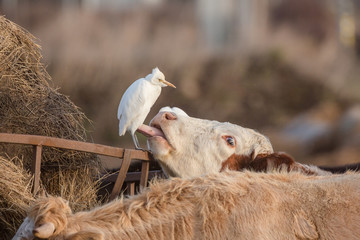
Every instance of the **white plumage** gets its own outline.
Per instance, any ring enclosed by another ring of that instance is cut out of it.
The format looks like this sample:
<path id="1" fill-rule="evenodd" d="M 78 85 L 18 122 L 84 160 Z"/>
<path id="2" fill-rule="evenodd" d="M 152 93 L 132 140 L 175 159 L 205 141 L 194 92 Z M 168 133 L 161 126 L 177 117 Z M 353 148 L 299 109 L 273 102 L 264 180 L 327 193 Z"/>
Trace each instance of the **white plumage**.
<path id="1" fill-rule="evenodd" d="M 135 132 L 144 121 L 150 110 L 159 96 L 161 92 L 162 87 L 170 86 L 175 88 L 175 86 L 169 82 L 166 81 L 164 75 L 158 68 L 154 68 L 152 73 L 143 78 L 137 80 L 132 84 L 128 88 L 123 95 L 118 108 L 117 116 L 119 120 L 119 135 L 122 136 L 128 131 L 131 133 L 136 149 L 141 149 L 138 142 Z"/>

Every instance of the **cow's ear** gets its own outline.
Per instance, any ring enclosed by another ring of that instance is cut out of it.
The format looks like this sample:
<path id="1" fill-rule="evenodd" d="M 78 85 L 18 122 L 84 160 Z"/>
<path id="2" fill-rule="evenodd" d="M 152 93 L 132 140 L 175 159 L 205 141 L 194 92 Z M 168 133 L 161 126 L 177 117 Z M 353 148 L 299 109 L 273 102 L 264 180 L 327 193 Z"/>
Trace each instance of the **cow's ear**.
<path id="1" fill-rule="evenodd" d="M 35 228 L 33 231 L 34 236 L 40 238 L 47 238 L 52 237 L 55 231 L 55 226 L 54 224 L 50 222 L 47 222 Z"/>
<path id="2" fill-rule="evenodd" d="M 222 166 L 220 170 L 220 172 L 221 172 L 227 169 L 227 170 L 231 170 L 240 171 L 245 169 L 249 169 L 249 164 L 253 158 L 253 157 L 251 154 L 250 156 L 246 155 L 240 155 L 232 154 L 229 158 L 222 162 Z"/>
<path id="3" fill-rule="evenodd" d="M 254 152 L 250 155 L 238 155 L 234 154 L 232 155 L 222 163 L 222 166 L 220 172 L 224 171 L 226 169 L 239 171 L 244 170 L 252 170 L 258 172 L 268 172 L 274 170 L 281 170 L 290 171 L 297 168 L 297 165 L 294 159 L 289 155 L 285 153 L 280 152 L 276 153 L 264 154 L 259 154 L 255 156 Z"/>
<path id="4" fill-rule="evenodd" d="M 249 167 L 258 172 L 262 171 L 269 172 L 267 171 L 278 170 L 282 170 L 291 171 L 293 168 L 295 164 L 295 160 L 289 155 L 285 153 L 279 152 L 280 153 L 263 154 L 259 154 L 252 160 Z"/>
<path id="5" fill-rule="evenodd" d="M 103 234 L 97 231 L 88 231 L 84 230 L 86 231 L 80 231 L 76 233 L 72 234 L 71 235 L 66 237 L 66 240 L 104 240 L 104 238 Z"/>

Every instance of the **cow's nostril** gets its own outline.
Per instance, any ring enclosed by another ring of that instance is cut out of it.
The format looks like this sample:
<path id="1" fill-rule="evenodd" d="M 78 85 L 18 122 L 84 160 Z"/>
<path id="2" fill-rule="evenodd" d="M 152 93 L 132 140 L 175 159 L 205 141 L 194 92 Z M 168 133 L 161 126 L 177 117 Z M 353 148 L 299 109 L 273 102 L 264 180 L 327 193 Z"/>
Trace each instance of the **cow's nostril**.
<path id="1" fill-rule="evenodd" d="M 169 112 L 165 112 L 167 113 L 164 113 L 164 118 L 167 120 L 176 120 L 177 118 L 175 114 Z"/>

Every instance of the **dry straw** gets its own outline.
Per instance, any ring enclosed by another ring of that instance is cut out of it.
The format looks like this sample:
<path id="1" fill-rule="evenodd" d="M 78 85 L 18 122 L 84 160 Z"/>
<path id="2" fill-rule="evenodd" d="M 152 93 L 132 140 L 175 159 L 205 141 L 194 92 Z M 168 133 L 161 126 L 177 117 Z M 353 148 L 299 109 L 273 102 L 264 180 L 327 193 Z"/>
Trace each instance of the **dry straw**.
<path id="1" fill-rule="evenodd" d="M 41 62 L 40 46 L 34 42 L 35 38 L 29 33 L 17 25 L 9 21 L 3 17 L 0 17 L 0 94 L 0 132 L 31 134 L 56 137 L 84 141 L 86 140 L 86 132 L 84 124 L 89 121 L 76 105 L 71 102 L 69 98 L 61 94 L 55 89 L 49 86 L 51 79 Z M 60 162 L 64 165 L 68 166 L 73 164 L 73 159 L 76 158 L 77 166 L 87 165 L 98 166 L 98 160 L 93 156 L 86 155 L 82 157 L 78 154 L 70 153 L 57 151 L 53 152 L 45 150 L 44 155 L 45 162 Z M 24 156 L 25 166 L 29 164 L 28 153 Z"/>
<path id="2" fill-rule="evenodd" d="M 32 175 L 24 169 L 22 164 L 22 160 L 18 158 L 8 158 L 0 157 L 0 209 L 1 207 L 0 216 L 0 232 L 3 237 L 2 239 L 8 238 L 12 237 L 13 234 L 21 223 L 24 218 L 27 209 L 30 203 L 34 202 L 34 198 L 31 192 L 32 182 Z"/>
<path id="3" fill-rule="evenodd" d="M 35 43 L 35 38 L 25 30 L 0 15 L 0 132 L 42 135 L 83 141 L 87 139 L 86 130 L 83 124 L 89 124 L 90 122 L 77 106 L 71 102 L 69 98 L 61 94 L 55 89 L 50 86 L 51 79 L 44 66 L 41 62 L 40 46 Z M 44 147 L 42 157 L 41 180 L 45 189 L 49 194 L 62 196 L 72 202 L 75 210 L 82 210 L 90 208 L 97 204 L 96 193 L 99 185 L 95 177 L 101 169 L 100 160 L 93 154 Z M 20 183 L 26 182 L 26 192 L 20 184 L 8 185 L 16 195 L 17 201 L 5 197 L 6 191 L 0 191 L 1 202 L 13 207 L 10 212 L 18 216 L 24 217 L 24 207 L 32 201 L 28 189 L 29 182 L 24 180 Z M 7 159 L 19 156 L 22 160 L 21 168 L 29 169 L 33 155 L 31 146 L 25 146 L 9 144 L 0 144 L 0 153 L 2 162 L 12 161 Z M 14 172 L 1 169 L 0 181 L 18 181 L 10 177 L 14 175 L 22 179 L 28 178 L 24 171 L 18 169 Z M 14 230 L 18 223 L 9 221 L 8 217 L 12 216 L 5 210 L 0 217 L 0 229 Z"/>

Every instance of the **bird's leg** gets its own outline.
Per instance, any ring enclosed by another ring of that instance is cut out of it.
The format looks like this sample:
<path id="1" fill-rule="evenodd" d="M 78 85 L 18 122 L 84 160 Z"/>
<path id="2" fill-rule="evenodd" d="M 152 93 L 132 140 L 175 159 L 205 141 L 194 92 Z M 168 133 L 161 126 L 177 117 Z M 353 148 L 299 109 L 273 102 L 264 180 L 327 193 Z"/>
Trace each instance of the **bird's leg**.
<path id="1" fill-rule="evenodd" d="M 135 149 L 141 148 L 140 147 L 137 137 L 135 133 L 130 134 L 132 135 L 132 139 L 134 143 L 135 147 Z"/>
<path id="2" fill-rule="evenodd" d="M 145 149 L 141 148 L 136 135 L 135 133 L 130 134 L 132 135 L 132 137 L 135 147 L 136 151 L 137 150 L 147 151 Z"/>

